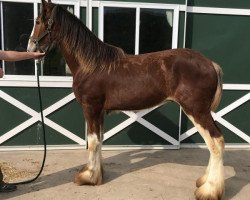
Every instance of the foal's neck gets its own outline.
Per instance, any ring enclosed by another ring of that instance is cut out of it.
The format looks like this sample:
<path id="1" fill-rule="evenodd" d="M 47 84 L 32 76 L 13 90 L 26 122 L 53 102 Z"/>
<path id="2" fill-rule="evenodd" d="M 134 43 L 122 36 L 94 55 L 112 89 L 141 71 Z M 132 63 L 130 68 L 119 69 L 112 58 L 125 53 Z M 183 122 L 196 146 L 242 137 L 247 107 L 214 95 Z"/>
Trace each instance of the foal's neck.
<path id="1" fill-rule="evenodd" d="M 54 28 L 57 30 L 56 37 L 58 43 L 64 55 L 66 61 L 70 68 L 73 75 L 80 70 L 87 73 L 91 73 L 97 70 L 104 70 L 108 68 L 112 65 L 119 59 L 124 56 L 124 51 L 116 47 L 104 43 L 89 30 L 78 18 L 71 14 L 59 8 L 59 13 L 60 17 L 57 22 L 57 26 Z"/>

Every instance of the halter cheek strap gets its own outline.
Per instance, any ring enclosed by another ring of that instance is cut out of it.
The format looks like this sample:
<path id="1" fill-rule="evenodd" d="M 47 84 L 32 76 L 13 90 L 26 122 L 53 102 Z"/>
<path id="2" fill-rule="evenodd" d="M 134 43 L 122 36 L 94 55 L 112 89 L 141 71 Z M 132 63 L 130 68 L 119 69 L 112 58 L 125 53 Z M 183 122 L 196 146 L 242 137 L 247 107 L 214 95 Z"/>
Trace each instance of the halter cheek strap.
<path id="1" fill-rule="evenodd" d="M 58 6 L 55 6 L 52 11 L 51 17 L 50 17 L 48 21 L 48 25 L 46 31 L 41 34 L 37 39 L 34 39 L 32 40 L 34 44 L 35 42 L 36 47 L 38 50 L 47 53 L 45 52 L 49 49 L 49 45 L 50 46 L 52 42 L 51 41 L 51 29 L 54 22 L 53 20 L 55 11 L 57 7 Z M 39 43 L 47 34 L 49 37 L 49 44 L 45 50 L 41 48 L 41 47 Z"/>

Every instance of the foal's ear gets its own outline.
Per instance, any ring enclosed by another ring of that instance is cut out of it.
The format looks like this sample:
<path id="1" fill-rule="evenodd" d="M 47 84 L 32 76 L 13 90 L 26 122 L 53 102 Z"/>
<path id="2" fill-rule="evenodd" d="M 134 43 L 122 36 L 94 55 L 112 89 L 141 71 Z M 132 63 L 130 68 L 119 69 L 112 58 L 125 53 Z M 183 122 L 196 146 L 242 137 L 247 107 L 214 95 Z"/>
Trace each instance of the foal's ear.
<path id="1" fill-rule="evenodd" d="M 42 6 L 40 8 L 40 13 L 42 17 L 43 20 L 45 17 L 46 12 L 47 14 L 47 7 L 49 3 L 49 0 L 48 2 L 44 0 L 41 0 Z"/>
<path id="2" fill-rule="evenodd" d="M 46 2 L 45 0 L 41 0 L 42 2 L 42 6 L 44 7 L 49 3 L 51 3 L 51 0 L 49 0 Z"/>
<path id="3" fill-rule="evenodd" d="M 43 6 L 46 5 L 47 2 L 45 0 L 41 0 Z"/>
<path id="4" fill-rule="evenodd" d="M 51 3 L 51 0 L 48 0 L 47 2 L 44 0 L 42 0 L 42 4 L 47 3 Z"/>
<path id="5" fill-rule="evenodd" d="M 41 11 L 45 10 L 46 8 L 47 2 L 44 0 L 40 1 L 42 2 Z"/>

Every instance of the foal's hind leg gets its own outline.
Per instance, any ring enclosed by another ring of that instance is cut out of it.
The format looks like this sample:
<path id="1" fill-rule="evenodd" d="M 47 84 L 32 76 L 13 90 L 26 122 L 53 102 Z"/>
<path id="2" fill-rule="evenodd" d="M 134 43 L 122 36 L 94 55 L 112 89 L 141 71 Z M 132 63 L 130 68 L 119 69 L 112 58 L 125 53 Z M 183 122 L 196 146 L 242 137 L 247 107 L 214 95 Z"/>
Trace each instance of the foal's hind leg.
<path id="1" fill-rule="evenodd" d="M 103 115 L 103 111 L 97 107 L 84 106 L 84 111 L 86 121 L 87 119 L 88 147 L 88 152 L 89 154 L 88 163 L 75 177 L 75 183 L 79 185 L 85 185 L 83 184 L 94 185 L 98 185 L 102 184 L 102 173 L 103 175 L 102 168 L 101 157 L 102 137 Z"/>
<path id="2" fill-rule="evenodd" d="M 187 115 L 194 124 L 198 130 L 205 141 L 207 145 L 210 152 L 210 157 L 208 166 L 205 175 L 198 179 L 196 184 L 198 188 L 195 193 L 196 198 L 199 200 L 220 200 L 224 193 L 224 182 L 223 161 L 223 157 L 224 141 L 223 137 L 221 133 L 215 124 L 210 113 L 197 116 Z"/>
<path id="3" fill-rule="evenodd" d="M 206 169 L 206 171 L 204 175 L 197 179 L 196 183 L 196 187 L 198 188 L 206 182 L 210 169 L 211 160 L 211 156 L 210 156 L 208 165 Z"/>

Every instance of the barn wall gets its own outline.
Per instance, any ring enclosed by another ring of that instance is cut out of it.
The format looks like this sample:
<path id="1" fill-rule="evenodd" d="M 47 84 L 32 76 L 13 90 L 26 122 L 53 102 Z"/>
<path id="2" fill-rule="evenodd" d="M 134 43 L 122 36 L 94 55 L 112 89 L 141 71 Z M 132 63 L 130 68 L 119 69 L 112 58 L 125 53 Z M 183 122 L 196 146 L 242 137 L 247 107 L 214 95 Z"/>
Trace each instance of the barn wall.
<path id="1" fill-rule="evenodd" d="M 179 6 L 178 43 L 179 48 L 185 47 L 195 49 L 220 64 L 224 73 L 224 87 L 222 101 L 214 116 L 217 124 L 224 133 L 226 144 L 242 145 L 249 147 L 250 143 L 250 125 L 249 121 L 250 115 L 250 81 L 249 77 L 250 71 L 250 57 L 248 51 L 250 44 L 249 38 L 250 30 L 250 2 L 242 0 L 236 1 L 232 0 L 212 1 L 189 0 L 187 9 L 185 5 L 185 0 L 159 0 L 155 1 L 125 0 L 123 1 L 108 1 L 116 3 L 122 2 L 135 3 L 151 3 L 164 5 L 168 4 Z M 103 143 L 106 148 L 110 146 L 120 148 L 129 147 L 178 148 L 182 145 L 204 144 L 203 140 L 195 130 L 190 122 L 180 110 L 179 106 L 174 103 L 168 103 L 142 116 L 141 121 L 130 123 L 130 116 L 125 113 L 112 113 L 105 116 L 105 127 L 106 136 Z M 1 112 L 0 147 L 42 145 L 42 128 L 38 118 L 35 114 L 39 114 L 39 104 L 36 86 L 20 86 L 14 84 L 6 85 L 6 83 L 12 83 L 6 77 L 3 82 L 0 78 L 0 108 Z M 85 131 L 86 127 L 81 108 L 72 95 L 71 81 L 67 81 L 66 87 L 42 86 L 43 108 L 50 113 L 46 116 L 46 132 L 49 145 L 81 145 L 85 146 Z M 99 1 L 93 1 L 92 20 L 92 31 L 99 36 L 100 30 Z M 85 24 L 87 17 L 86 1 L 81 1 L 78 15 Z M 125 123 L 129 124 L 119 130 L 120 126 Z M 59 104 L 58 108 L 54 110 L 54 106 Z M 57 1 L 66 4 L 68 1 Z M 25 113 L 24 109 L 32 109 Z M 20 104 L 22 109 L 18 108 Z M 23 127 L 19 127 L 22 123 Z"/>

